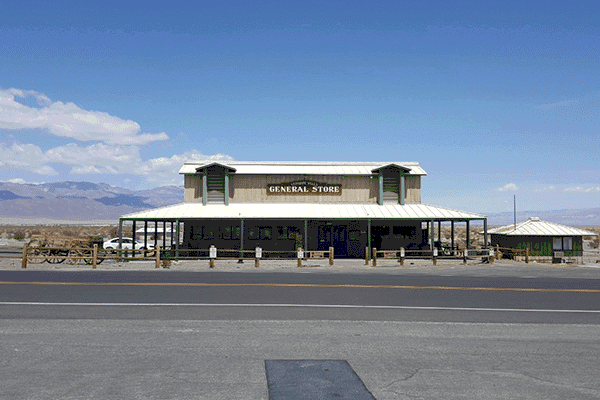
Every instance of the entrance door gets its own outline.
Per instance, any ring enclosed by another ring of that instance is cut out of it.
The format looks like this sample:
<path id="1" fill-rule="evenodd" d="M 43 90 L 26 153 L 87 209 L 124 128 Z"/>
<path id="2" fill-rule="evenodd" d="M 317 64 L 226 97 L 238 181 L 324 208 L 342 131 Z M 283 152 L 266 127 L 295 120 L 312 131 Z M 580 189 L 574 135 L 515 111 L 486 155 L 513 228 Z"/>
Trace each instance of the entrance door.
<path id="1" fill-rule="evenodd" d="M 343 257 L 347 256 L 347 226 L 339 226 L 327 225 L 325 226 L 319 226 L 318 239 L 319 237 L 318 250 L 327 251 L 331 247 L 335 248 L 334 249 L 335 258 L 339 256 Z"/>

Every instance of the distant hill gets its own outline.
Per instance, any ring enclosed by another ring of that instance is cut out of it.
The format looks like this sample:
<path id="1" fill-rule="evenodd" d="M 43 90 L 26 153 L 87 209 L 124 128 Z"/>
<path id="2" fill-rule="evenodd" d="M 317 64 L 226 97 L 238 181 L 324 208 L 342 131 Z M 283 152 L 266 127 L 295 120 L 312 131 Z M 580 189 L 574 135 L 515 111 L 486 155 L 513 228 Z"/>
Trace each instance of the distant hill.
<path id="1" fill-rule="evenodd" d="M 144 190 L 134 190 L 101 183 L 81 182 L 64 182 L 41 184 L 24 184 L 0 182 L 0 224 L 27 223 L 48 223 L 71 222 L 75 223 L 96 222 L 117 223 L 120 216 L 129 213 L 183 202 L 184 190 L 182 186 L 167 186 Z M 544 211 L 521 211 L 517 213 L 517 221 L 522 222 L 533 215 L 547 221 L 574 226 L 600 226 L 600 208 Z M 488 214 L 488 225 L 493 226 L 513 223 L 513 212 Z"/>
<path id="2" fill-rule="evenodd" d="M 33 223 L 37 221 L 44 223 L 48 221 L 81 222 L 103 221 L 116 223 L 121 215 L 137 211 L 169 205 L 183 202 L 184 188 L 175 186 L 159 187 L 148 190 L 135 190 L 113 186 L 102 183 L 80 182 L 64 182 L 41 184 L 24 184 L 0 182 L 0 223 Z"/>

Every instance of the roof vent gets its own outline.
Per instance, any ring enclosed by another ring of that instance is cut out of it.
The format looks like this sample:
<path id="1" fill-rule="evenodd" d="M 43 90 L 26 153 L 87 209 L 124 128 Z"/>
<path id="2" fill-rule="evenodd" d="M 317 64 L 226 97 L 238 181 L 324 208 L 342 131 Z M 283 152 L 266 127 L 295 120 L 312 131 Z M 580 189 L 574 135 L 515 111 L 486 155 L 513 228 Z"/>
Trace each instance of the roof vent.
<path id="1" fill-rule="evenodd" d="M 528 220 L 531 221 L 540 221 L 540 218 L 538 217 L 529 217 Z"/>

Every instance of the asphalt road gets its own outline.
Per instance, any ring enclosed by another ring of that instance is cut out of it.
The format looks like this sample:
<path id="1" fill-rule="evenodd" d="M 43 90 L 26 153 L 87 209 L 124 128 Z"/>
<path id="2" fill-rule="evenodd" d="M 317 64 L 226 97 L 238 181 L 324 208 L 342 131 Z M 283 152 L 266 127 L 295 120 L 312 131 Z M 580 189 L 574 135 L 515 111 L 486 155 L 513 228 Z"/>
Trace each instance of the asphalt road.
<path id="1" fill-rule="evenodd" d="M 0 284 L 0 398 L 21 399 L 268 399 L 265 365 L 266 360 L 346 360 L 376 399 L 484 398 L 489 399 L 600 399 L 600 384 L 596 376 L 600 365 L 600 281 L 591 279 L 499 277 L 444 277 L 427 275 L 243 273 L 154 271 L 150 272 L 122 271 L 1 271 Z"/>
<path id="2" fill-rule="evenodd" d="M 102 318 L 129 319 L 207 319 L 350 320 L 466 322 L 555 323 L 600 324 L 600 280 L 548 278 L 449 277 L 409 275 L 319 274 L 190 272 L 90 271 L 61 272 L 49 271 L 1 271 L 0 276 L 0 318 L 57 318 L 84 319 Z"/>

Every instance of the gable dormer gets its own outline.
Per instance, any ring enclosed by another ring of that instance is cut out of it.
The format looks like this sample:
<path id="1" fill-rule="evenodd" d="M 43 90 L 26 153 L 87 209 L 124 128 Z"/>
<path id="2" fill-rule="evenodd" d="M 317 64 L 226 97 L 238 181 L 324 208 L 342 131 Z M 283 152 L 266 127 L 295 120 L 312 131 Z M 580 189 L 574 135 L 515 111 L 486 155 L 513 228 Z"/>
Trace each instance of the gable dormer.
<path id="1" fill-rule="evenodd" d="M 229 204 L 229 190 L 230 186 L 229 179 L 231 174 L 235 173 L 236 169 L 219 163 L 214 162 L 196 168 L 196 173 L 202 176 L 202 201 L 204 205 L 211 204 Z"/>
<path id="2" fill-rule="evenodd" d="M 388 164 L 371 170 L 373 174 L 377 175 L 379 182 L 379 194 L 378 201 L 380 205 L 389 204 L 405 204 L 406 191 L 405 186 L 405 175 L 411 170 L 409 168 L 395 164 Z"/>

